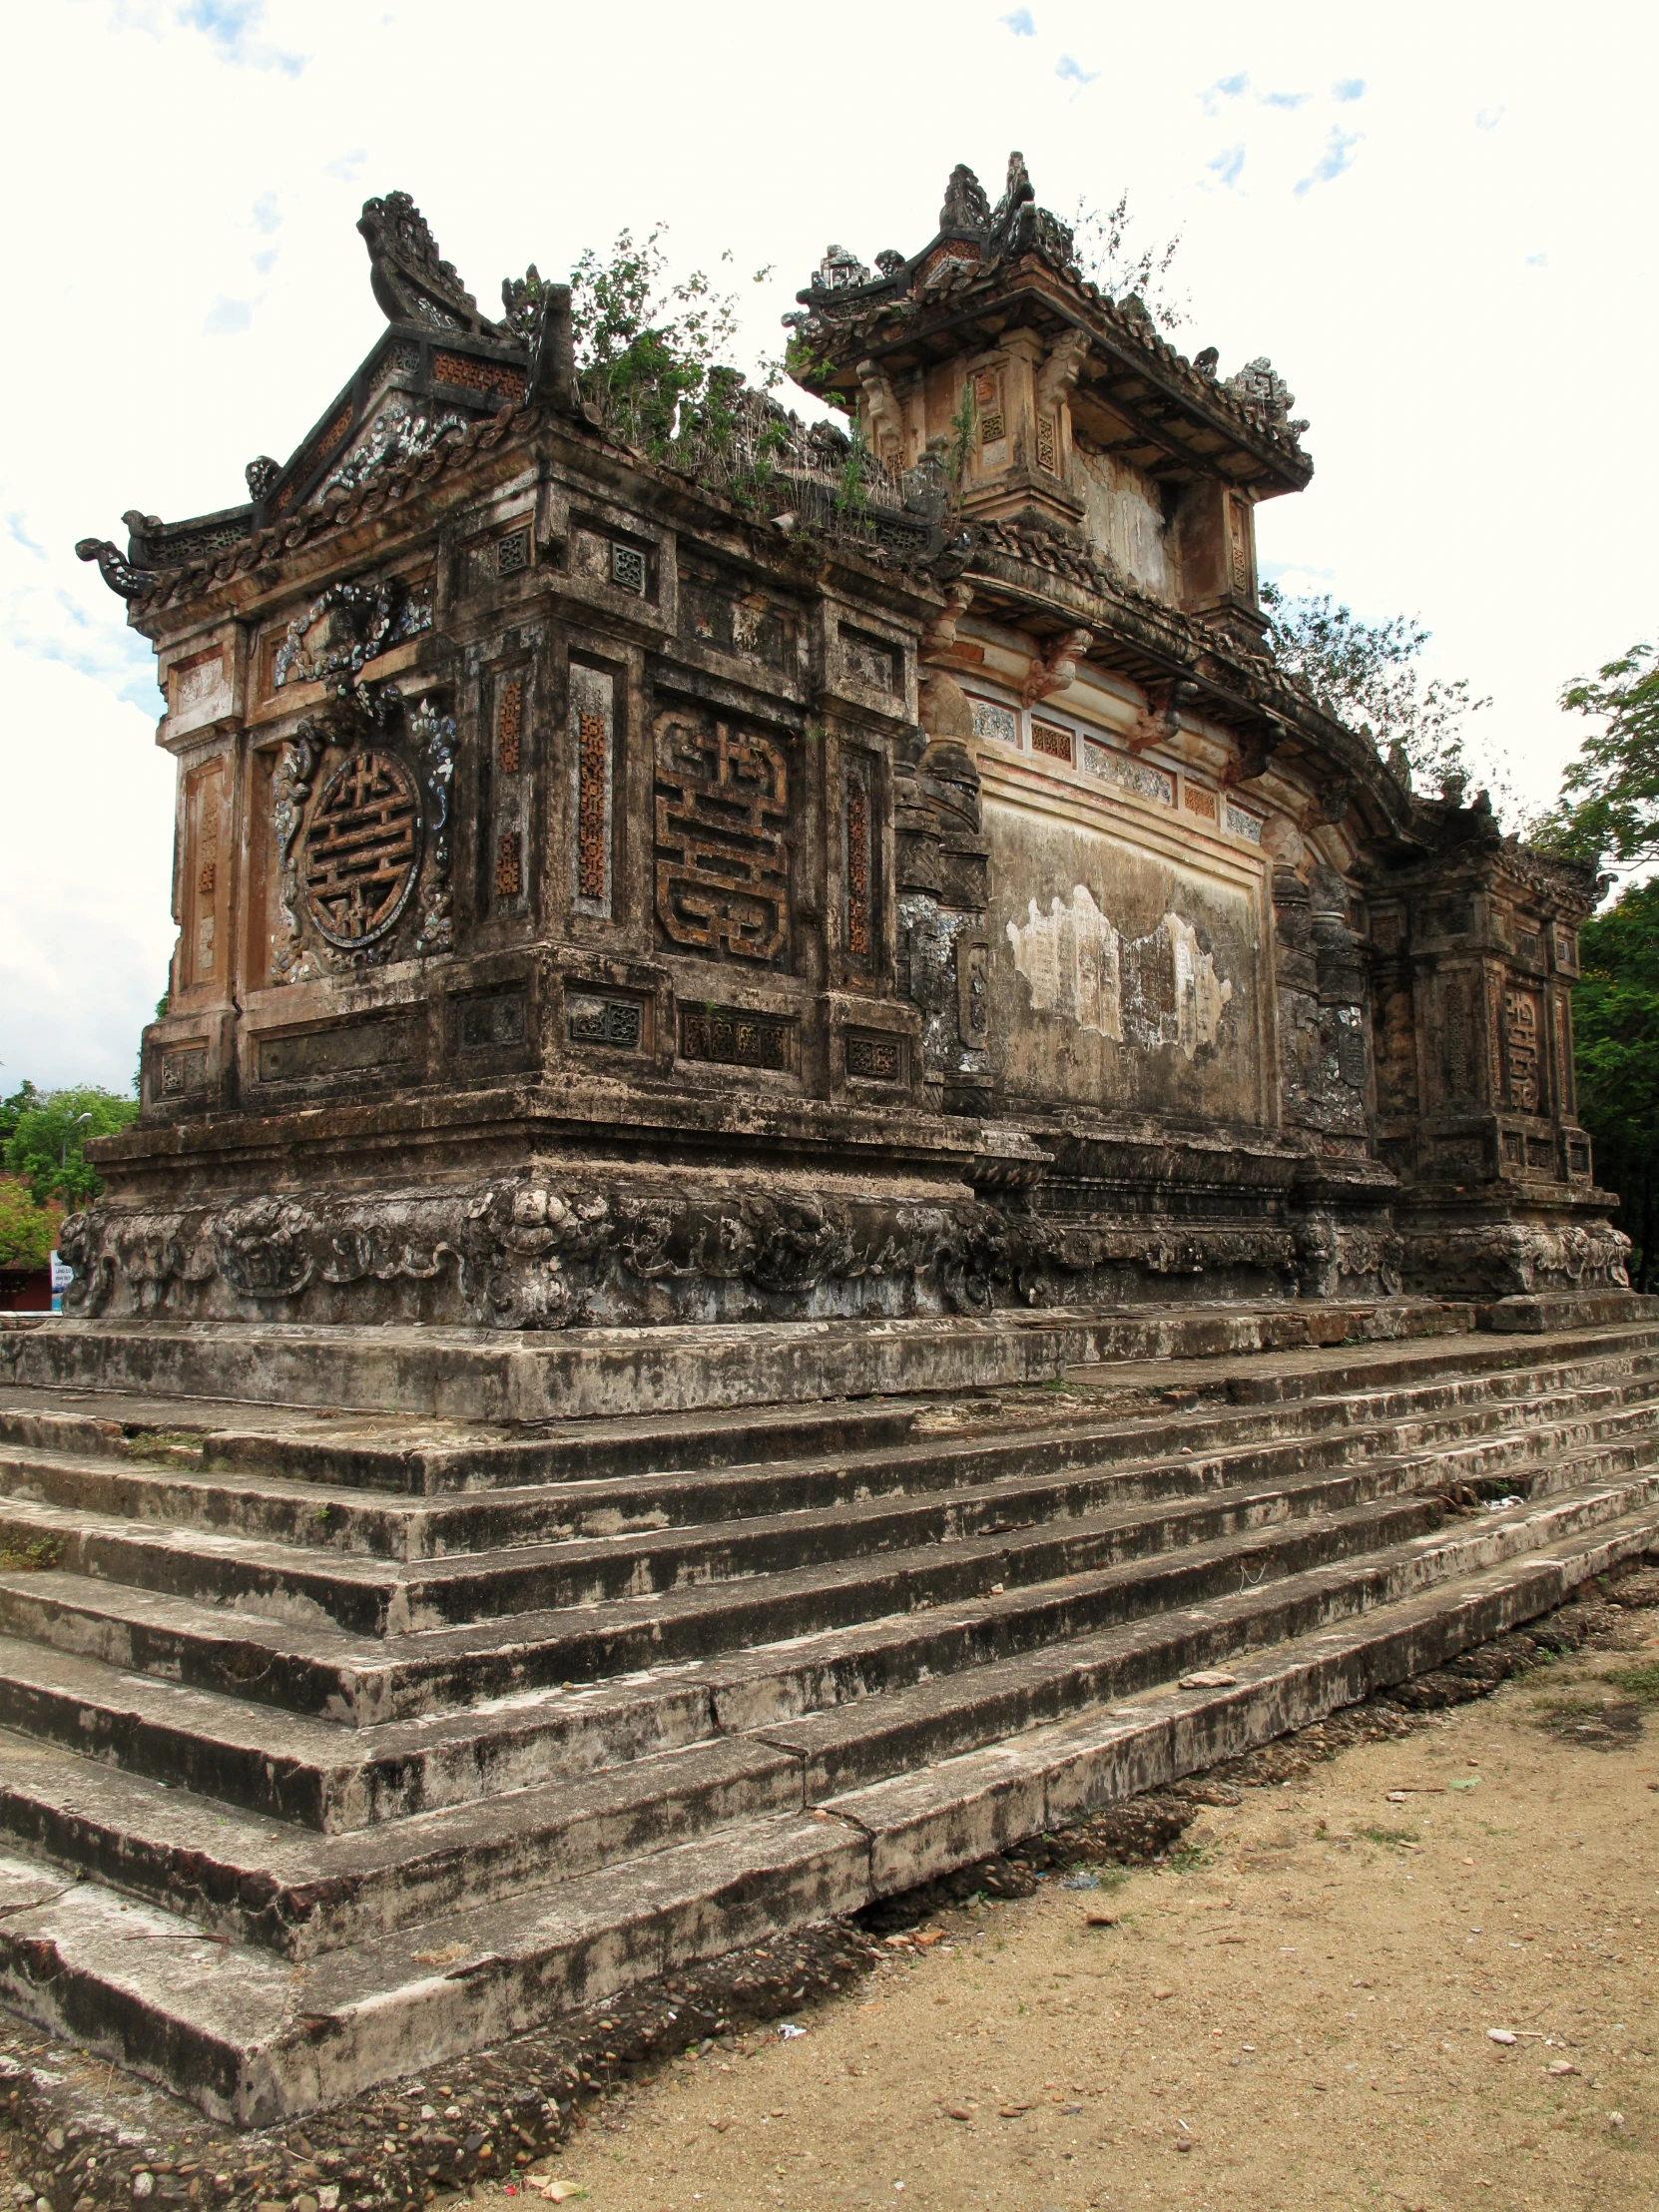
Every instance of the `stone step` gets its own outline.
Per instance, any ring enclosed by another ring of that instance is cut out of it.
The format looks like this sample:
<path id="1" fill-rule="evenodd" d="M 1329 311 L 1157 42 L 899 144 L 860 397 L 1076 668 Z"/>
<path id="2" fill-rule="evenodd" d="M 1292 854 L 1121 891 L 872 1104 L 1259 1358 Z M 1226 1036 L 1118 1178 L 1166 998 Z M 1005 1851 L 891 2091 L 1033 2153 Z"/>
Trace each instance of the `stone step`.
<path id="1" fill-rule="evenodd" d="M 1272 1362 L 1225 1363 L 1227 1395 L 1237 1405 L 1292 1402 L 1308 1396 L 1373 1391 L 1401 1382 L 1474 1373 L 1513 1376 L 1523 1384 L 1527 1377 L 1556 1367 L 1569 1372 L 1581 1361 L 1650 1361 L 1659 1342 L 1659 1327 L 1645 1321 L 1623 1326 L 1581 1330 L 1521 1341 L 1482 1335 L 1471 1338 L 1342 1350 L 1340 1354 L 1297 1353 Z M 1184 1373 L 1199 1376 L 1222 1363 L 1200 1363 Z"/>
<path id="2" fill-rule="evenodd" d="M 1231 1460 L 1196 1461 L 1088 1482 L 992 1487 L 953 1499 L 951 1513 L 903 1514 L 873 1503 L 822 1520 L 800 1515 L 770 1530 L 778 1559 L 813 1557 L 814 1567 L 661 1577 L 668 1588 L 653 1592 L 636 1569 L 615 1579 L 640 1593 L 595 1610 L 588 1595 L 518 1622 L 510 1644 L 489 1646 L 487 1624 L 376 1642 L 159 1591 L 108 1579 L 112 1551 L 96 1534 L 64 1535 L 65 1569 L 0 1576 L 0 1630 L 181 1684 L 366 1726 L 523 1690 L 800 1634 L 901 1608 L 981 1594 L 997 1583 L 1019 1588 L 1276 1520 L 1341 1509 L 1385 1493 L 1497 1480 L 1524 1490 L 1548 1459 L 1647 1434 L 1659 1420 L 1659 1406 L 1643 1399 L 1532 1426 L 1397 1452 L 1311 1450 L 1283 1443 Z M 13 1543 L 50 1535 L 60 1522 L 5 1511 Z M 179 1568 L 181 1548 L 162 1538 L 149 1547 L 167 1567 Z"/>
<path id="3" fill-rule="evenodd" d="M 0 1830 L 82 1873 L 117 1882 L 223 1932 L 302 1956 L 527 1888 L 567 1880 L 652 1841 L 655 1849 L 761 1810 L 786 1812 L 1015 1735 L 1186 1670 L 1232 1660 L 1241 1649 L 1300 1633 L 1589 1527 L 1659 1497 L 1659 1475 L 1640 1480 L 1590 1485 L 1548 1504 L 1394 1542 L 1399 1527 L 1383 1512 L 1368 1516 L 1369 1549 L 1321 1563 L 1318 1528 L 1275 1580 L 1269 1553 L 1233 1552 L 1242 1572 L 1221 1597 L 1186 1606 L 1191 1576 L 1171 1571 L 1165 1608 L 1101 1632 L 938 1676 L 914 1671 L 907 1685 L 631 1762 L 579 1780 L 494 1794 L 476 1803 L 337 1834 L 305 1837 L 284 1824 L 0 1734 Z M 715 1718 L 746 1718 L 734 1701 Z"/>
<path id="4" fill-rule="evenodd" d="M 1043 1427 L 991 1428 L 976 1435 L 915 1436 L 830 1457 L 738 1464 L 707 1472 L 672 1472 L 467 1492 L 463 1497 L 392 1501 L 270 1474 L 232 1479 L 29 1446 L 0 1450 L 0 1497 L 49 1505 L 89 1522 L 161 1524 L 344 1555 L 415 1563 L 546 1541 L 573 1542 L 819 1509 L 869 1496 L 908 1495 L 1058 1467 L 1109 1467 L 1127 1455 L 1177 1459 L 1226 1446 L 1238 1450 L 1256 1436 L 1288 1439 L 1485 1406 L 1487 1419 L 1545 1419 L 1567 1395 L 1599 1403 L 1607 1391 L 1635 1392 L 1644 1379 L 1659 1379 L 1658 1349 L 1644 1355 L 1548 1363 L 1523 1373 L 1441 1375 L 1378 1389 L 1200 1410 L 1180 1418 L 1163 1409 L 1099 1423 L 1084 1416 Z"/>
<path id="5" fill-rule="evenodd" d="M 890 1399 L 628 1419 L 540 1424 L 529 1429 L 369 1414 L 345 1415 L 147 1397 L 89 1395 L 75 1402 L 56 1391 L 0 1389 L 0 1446 L 136 1463 L 171 1471 L 210 1469 L 418 1496 L 603 1475 L 626 1480 L 668 1464 L 685 1470 L 835 1449 L 874 1449 L 903 1441 L 926 1399 Z"/>
<path id="6" fill-rule="evenodd" d="M 344 1636 L 71 1574 L 0 1576 L 0 1629 L 165 1679 L 361 1726 L 419 1717 L 481 1699 L 609 1675 L 714 1650 L 815 1632 L 841 1621 L 950 1600 L 1000 1584 L 1017 1591 L 1049 1577 L 1301 1513 L 1331 1511 L 1386 1493 L 1486 1483 L 1529 1494 L 1552 1460 L 1588 1466 L 1583 1453 L 1624 1440 L 1623 1465 L 1655 1424 L 1655 1405 L 1636 1401 L 1597 1415 L 1576 1409 L 1567 1421 L 1481 1435 L 1428 1453 L 1371 1453 L 1310 1466 L 1291 1456 L 1262 1468 L 1204 1461 L 1124 1482 L 1103 1511 L 1049 1524 L 1003 1525 L 987 1538 L 960 1522 L 935 1542 L 871 1554 L 862 1580 L 834 1560 L 729 1586 L 713 1580 L 667 1593 L 521 1617 L 506 1636 L 487 1622 L 379 1643 Z"/>
<path id="7" fill-rule="evenodd" d="M 811 1817 L 786 1814 L 754 1819 L 557 1884 L 304 1959 L 215 1939 L 187 1919 L 21 1856 L 0 1863 L 0 1994 L 50 2031 L 164 2081 L 222 2120 L 263 2126 L 333 2103 L 371 2084 L 483 2046 L 656 1973 L 861 1906 L 1145 1786 L 1167 1782 L 1446 1659 L 1555 1605 L 1594 1574 L 1649 1547 L 1659 1535 L 1659 1501 L 1650 1496 L 1636 1511 L 1571 1527 L 1565 1498 L 1512 1532 L 1521 1555 L 1505 1556 L 1497 1524 L 1446 1537 L 1441 1567 L 1460 1546 L 1463 1571 L 1429 1590 L 1386 1591 L 1369 1611 L 1344 1621 L 1325 1612 L 1310 1630 L 1236 1660 L 1230 1685 L 1183 1689 L 1184 1660 L 1156 1687 L 932 1766 L 839 1794 Z"/>
<path id="8" fill-rule="evenodd" d="M 896 1561 L 894 1574 L 854 1582 L 806 1570 L 765 1579 L 743 1610 L 730 1586 L 656 1600 L 654 1616 L 634 1624 L 656 1657 L 654 1675 L 580 1691 L 519 1692 L 438 1717 L 351 1729 L 312 1714 L 269 1710 L 32 1641 L 0 1636 L 0 1724 L 270 1816 L 333 1832 L 476 1800 L 699 1740 L 713 1728 L 737 1732 L 1092 1633 L 1347 1560 L 1363 1574 L 1367 1552 L 1432 1531 L 1439 1514 L 1431 1499 L 1354 1479 L 1364 1501 L 1322 1512 L 1319 1484 L 1298 1500 L 1270 1487 L 1254 1503 L 1228 1498 L 1168 1512 L 1089 1570 L 1048 1553 L 1048 1575 L 1027 1574 L 1019 1588 L 985 1556 L 944 1580 L 935 1561 Z M 1659 1447 L 1652 1427 L 1627 1442 L 1554 1462 L 1554 1485 L 1638 1484 Z M 564 1650 L 619 1632 L 589 1609 L 564 1623 Z M 544 1618 L 522 1648 L 537 1667 L 561 1649 L 560 1622 Z M 35 1629 L 72 1634 L 72 1598 L 51 1622 L 46 1596 Z M 679 1647 L 728 1655 L 674 1669 Z M 815 1649 L 803 1641 L 815 1628 L 853 1631 Z M 89 1593 L 79 1622 L 98 1629 L 97 1593 Z"/>
<path id="9" fill-rule="evenodd" d="M 742 1821 L 802 1810 L 801 1761 L 756 1739 L 724 1737 L 652 1755 L 575 1780 L 499 1794 L 483 1802 L 324 1838 L 195 1793 L 170 1788 L 0 1730 L 0 1837 L 79 1874 L 168 1907 L 203 1928 L 294 1957 L 305 1957 L 586 1874 L 604 1865 L 673 1846 Z"/>
<path id="10" fill-rule="evenodd" d="M 856 1557 L 1042 1521 L 1086 1519 L 1122 1496 L 1151 1496 L 1362 1460 L 1387 1442 L 1425 1450 L 1515 1417 L 1504 1398 L 1484 1403 L 1470 1382 L 1454 1410 L 1402 1422 L 1406 1402 L 1391 1392 L 1392 1420 L 1365 1428 L 1366 1400 L 1304 1402 L 1286 1414 L 1005 1437 L 992 1444 L 943 1444 L 918 1454 L 868 1454 L 810 1472 L 799 1489 L 789 1467 L 702 1476 L 704 1508 L 748 1504 L 752 1517 L 690 1526 L 651 1505 L 650 1483 L 636 1483 L 641 1529 L 450 1555 L 393 1556 L 389 1532 L 374 1551 L 324 1551 L 209 1526 L 137 1514 L 95 1516 L 77 1482 L 90 1470 L 92 1492 L 124 1479 L 140 1486 L 157 1478 L 13 1451 L 0 1465 L 0 1536 L 15 1553 L 54 1555 L 68 1572 L 241 1609 L 299 1628 L 331 1627 L 352 1635 L 381 1637 L 780 1570 L 807 1548 L 820 1560 Z M 1637 1379 L 1524 1400 L 1525 1415 L 1541 1425 L 1570 1401 L 1587 1410 L 1639 1396 L 1652 1382 Z M 1047 1464 L 1071 1471 L 1019 1483 L 1011 1475 L 946 1490 L 950 1478 Z M 484 1498 L 474 1499 L 467 1531 L 475 1542 L 496 1532 Z M 1140 1445 L 1170 1456 L 1113 1466 L 1114 1455 Z M 511 1533 L 525 1536 L 524 1496 L 508 1503 Z M 820 1496 L 833 1483 L 836 1505 L 803 1511 L 801 1496 Z M 279 1521 L 295 1502 L 286 1492 L 272 1506 Z M 249 1516 L 270 1492 L 245 1489 Z M 345 1499 L 340 1518 L 375 1511 Z M 327 1497 L 309 1508 L 314 1518 L 335 1513 Z M 163 1498 L 175 1495 L 178 1478 L 163 1477 Z M 32 1493 L 56 1488 L 62 1503 Z M 1270 1442 L 1247 1443 L 1265 1428 Z"/>
<path id="11" fill-rule="evenodd" d="M 364 1488 L 419 1496 L 587 1479 L 632 1481 L 641 1475 L 793 1460 L 818 1452 L 877 1451 L 941 1421 L 956 1400 L 910 1399 L 614 1420 L 588 1419 L 521 1427 L 215 1405 L 109 1393 L 67 1401 L 57 1392 L 0 1388 L 0 1444 L 84 1457 L 114 1457 L 165 1471 L 258 1474 L 344 1490 Z M 1172 1380 L 1169 1361 L 1093 1363 L 1068 1372 L 1104 1404 L 1187 1391 L 1240 1403 L 1368 1392 L 1442 1377 L 1511 1375 L 1522 1388 L 1529 1373 L 1659 1350 L 1659 1328 L 1583 1330 L 1524 1345 L 1479 1334 L 1307 1348 L 1264 1361 L 1259 1352 L 1190 1357 Z M 970 1396 L 965 1407 L 976 1431 L 993 1426 Z"/>
<path id="12" fill-rule="evenodd" d="M 688 1415 L 627 1424 L 591 1420 L 523 1431 L 462 1432 L 457 1441 L 412 1443 L 387 1420 L 380 1438 L 354 1433 L 349 1448 L 337 1448 L 319 1425 L 290 1440 L 289 1430 L 218 1428 L 203 1438 L 203 1463 L 240 1472 L 271 1472 L 347 1487 L 416 1488 L 421 1494 L 639 1476 L 795 1460 L 820 1452 L 874 1454 L 938 1431 L 939 1401 L 915 1398 L 897 1402 L 880 1418 L 865 1404 L 724 1413 L 712 1425 Z M 1362 1393 L 1464 1376 L 1511 1377 L 1522 1389 L 1529 1375 L 1604 1362 L 1659 1358 L 1659 1328 L 1569 1334 L 1526 1345 L 1466 1334 L 1330 1349 L 1312 1348 L 1268 1364 L 1281 1377 L 1277 1393 L 1259 1356 L 1193 1357 L 1173 1379 L 1169 1363 L 1102 1362 L 1070 1373 L 1108 1408 L 1118 1400 L 1153 1399 L 1140 1409 L 1150 1418 L 1173 1389 L 1195 1388 L 1235 1403 Z M 995 1430 L 970 1397 L 960 1402 L 977 1430 Z"/>

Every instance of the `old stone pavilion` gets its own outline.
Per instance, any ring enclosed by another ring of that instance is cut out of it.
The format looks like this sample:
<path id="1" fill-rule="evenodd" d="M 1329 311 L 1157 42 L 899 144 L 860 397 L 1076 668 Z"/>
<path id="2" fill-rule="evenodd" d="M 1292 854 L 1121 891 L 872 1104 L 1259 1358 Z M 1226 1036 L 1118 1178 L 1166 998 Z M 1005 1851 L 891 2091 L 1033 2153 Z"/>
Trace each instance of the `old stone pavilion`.
<path id="1" fill-rule="evenodd" d="M 647 454 L 595 405 L 567 287 L 522 279 L 485 314 L 403 193 L 368 202 L 360 225 L 385 328 L 287 458 L 253 460 L 240 503 L 80 545 L 156 651 L 178 799 L 169 1010 L 144 1033 L 142 1119 L 97 1151 L 107 1195 L 65 1227 L 66 1315 L 0 1321 L 0 1446 L 7 1553 L 52 1563 L 0 1574 L 0 2002 L 245 2127 L 278 2120 L 505 2038 L 636 1980 L 862 1905 L 1452 1659 L 1659 1536 L 1659 1321 L 1625 1286 L 1622 1239 L 1575 1113 L 1570 1000 L 1593 878 L 1504 836 L 1482 795 L 1424 795 L 1277 663 L 1257 592 L 1256 511 L 1311 478 L 1293 398 L 1270 363 L 1177 352 L 1138 301 L 1097 291 L 1015 156 L 997 202 L 961 167 L 916 252 L 827 252 L 791 320 L 800 380 L 854 418 L 853 441 L 726 378 Z"/>

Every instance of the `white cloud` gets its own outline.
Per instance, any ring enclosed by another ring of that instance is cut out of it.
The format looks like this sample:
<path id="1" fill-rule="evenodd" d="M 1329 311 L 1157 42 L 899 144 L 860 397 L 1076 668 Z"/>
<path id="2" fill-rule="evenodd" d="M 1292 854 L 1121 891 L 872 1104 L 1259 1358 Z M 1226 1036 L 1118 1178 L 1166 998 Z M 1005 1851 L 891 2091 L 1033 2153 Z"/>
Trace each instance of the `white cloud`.
<path id="1" fill-rule="evenodd" d="M 1267 351 L 1296 390 L 1319 471 L 1309 492 L 1262 510 L 1262 557 L 1375 617 L 1408 609 L 1430 626 L 1434 667 L 1494 696 L 1490 730 L 1532 796 L 1544 797 L 1581 731 L 1554 706 L 1561 683 L 1654 630 L 1648 527 L 1659 467 L 1638 440 L 1576 435 L 1573 393 L 1654 352 L 1654 136 L 1647 113 L 1659 28 L 1638 12 L 1581 10 L 1570 39 L 1492 38 L 1489 13 L 1409 0 L 1370 14 L 1297 0 L 1247 19 L 1221 0 L 1188 0 L 1177 40 L 1158 11 L 1113 12 L 1110 130 L 1078 82 L 1103 65 L 1099 0 L 966 12 L 943 0 L 842 0 L 831 51 L 817 19 L 755 0 L 728 0 L 717 42 L 695 10 L 638 0 L 619 46 L 615 14 L 505 0 L 465 27 L 439 0 L 344 8 L 329 0 L 62 0 L 20 13 L 6 48 L 12 88 L 0 173 L 12 209 L 7 277 L 20 339 L 7 352 L 8 439 L 0 453 L 0 611 L 7 673 L 0 883 L 0 1051 L 8 1079 L 124 1078 L 167 957 L 172 771 L 150 742 L 159 697 L 119 603 L 71 550 L 88 533 L 120 539 L 124 508 L 180 517 L 236 502 L 252 454 L 285 454 L 315 422 L 382 326 L 354 224 L 364 194 L 408 189 L 486 307 L 506 271 L 565 272 L 582 248 L 667 215 L 677 264 L 779 272 L 741 292 L 752 353 L 778 349 L 778 318 L 830 237 L 872 253 L 925 240 L 953 163 L 972 162 L 995 198 L 1009 147 L 1023 148 L 1044 206 L 1109 205 L 1127 184 L 1143 236 L 1184 234 L 1176 275 L 1196 304 L 1185 347 L 1218 343 L 1226 369 Z M 134 147 L 116 192 L 86 146 Z M 875 54 L 882 96 L 864 98 L 855 57 Z M 821 156 L 802 158 L 804 98 Z M 891 103 L 921 87 L 895 134 Z"/>
<path id="2" fill-rule="evenodd" d="M 1364 134 L 1343 132 L 1340 128 L 1333 128 L 1322 152 L 1309 175 L 1298 182 L 1295 191 L 1300 196 L 1319 184 L 1330 182 L 1341 176 L 1352 166 L 1357 148 L 1362 143 Z"/>
<path id="3" fill-rule="evenodd" d="M 85 1080 L 125 1092 L 132 1078 L 140 1029 L 165 989 L 174 932 L 169 910 L 174 767 L 154 746 L 155 718 L 122 701 L 97 676 L 0 645 L 0 688 L 11 722 L 30 731 L 32 743 L 7 749 L 5 806 L 0 809 L 0 883 L 4 884 L 4 926 L 0 928 L 0 1085 L 11 1091 L 26 1077 L 43 1086 Z"/>

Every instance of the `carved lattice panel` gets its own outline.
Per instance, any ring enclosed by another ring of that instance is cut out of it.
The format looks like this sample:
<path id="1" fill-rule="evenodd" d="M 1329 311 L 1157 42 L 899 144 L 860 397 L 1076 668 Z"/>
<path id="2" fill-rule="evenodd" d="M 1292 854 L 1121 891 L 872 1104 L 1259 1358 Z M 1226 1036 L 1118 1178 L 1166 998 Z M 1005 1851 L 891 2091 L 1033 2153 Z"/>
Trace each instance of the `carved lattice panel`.
<path id="1" fill-rule="evenodd" d="M 303 893 L 315 925 L 328 943 L 352 949 L 375 941 L 393 927 L 411 895 L 418 875 L 421 840 L 421 811 L 418 785 L 409 768 L 392 752 L 372 749 L 351 754 L 325 784 L 306 829 L 300 870 Z"/>
<path id="2" fill-rule="evenodd" d="M 980 467 L 989 469 L 1005 466 L 1008 456 L 1006 414 L 1001 370 L 987 366 L 977 372 L 973 380 L 973 399 L 978 431 Z"/>
<path id="3" fill-rule="evenodd" d="M 657 730 L 656 901 L 659 924 L 669 941 L 686 949 L 767 964 L 787 964 L 791 940 L 789 829 L 791 808 L 790 763 L 783 741 L 711 718 L 673 711 L 660 719 Z"/>
<path id="4" fill-rule="evenodd" d="M 843 807 L 844 940 L 848 960 L 865 968 L 872 962 L 875 944 L 874 875 L 875 860 L 870 763 L 862 759 L 850 762 L 845 772 Z"/>
<path id="5" fill-rule="evenodd" d="M 569 724 L 572 788 L 572 895 L 575 911 L 607 919 L 613 913 L 614 891 L 615 678 L 604 671 L 572 664 L 569 688 Z"/>
<path id="6" fill-rule="evenodd" d="M 529 679 L 522 670 L 497 678 L 494 693 L 493 733 L 494 741 L 492 827 L 488 846 L 488 904 L 499 915 L 525 912 L 528 898 L 528 789 Z"/>

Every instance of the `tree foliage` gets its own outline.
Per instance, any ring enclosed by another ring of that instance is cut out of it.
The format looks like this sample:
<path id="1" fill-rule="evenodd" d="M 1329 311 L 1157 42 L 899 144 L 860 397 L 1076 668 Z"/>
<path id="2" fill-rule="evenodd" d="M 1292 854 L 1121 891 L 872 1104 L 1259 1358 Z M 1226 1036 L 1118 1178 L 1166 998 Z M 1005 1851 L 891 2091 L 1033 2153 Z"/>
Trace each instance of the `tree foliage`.
<path id="1" fill-rule="evenodd" d="M 64 1210 L 59 1205 L 37 1206 L 26 1181 L 16 1177 L 0 1176 L 0 1271 L 33 1273 L 45 1267 L 55 1245 Z"/>
<path id="2" fill-rule="evenodd" d="M 1262 599 L 1270 614 L 1274 647 L 1281 666 L 1305 679 L 1319 701 L 1337 718 L 1370 735 L 1397 773 L 1406 768 L 1419 789 L 1430 792 L 1458 789 L 1471 773 L 1467 727 L 1472 717 L 1491 705 L 1490 698 L 1473 698 L 1466 679 L 1425 678 L 1416 663 L 1431 634 L 1416 618 L 1397 614 L 1380 623 L 1367 622 L 1328 595 L 1287 596 L 1269 582 L 1262 587 Z M 1482 773 L 1507 791 L 1503 774 L 1488 767 Z"/>
<path id="3" fill-rule="evenodd" d="M 1619 1193 L 1623 1205 L 1619 1224 L 1633 1239 L 1632 1282 L 1640 1290 L 1659 1288 L 1659 879 L 1627 888 L 1611 909 L 1585 923 L 1579 939 L 1583 978 L 1573 998 L 1579 1114 L 1594 1143 L 1597 1181 Z"/>
<path id="4" fill-rule="evenodd" d="M 37 1208 L 55 1198 L 68 1206 L 84 1205 L 103 1192 L 103 1180 L 83 1156 L 88 1140 L 111 1134 L 129 1125 L 141 1111 L 137 1101 L 99 1087 L 85 1086 L 42 1092 L 27 1082 L 0 1104 L 0 1166 L 9 1177 L 21 1178 Z"/>
<path id="5" fill-rule="evenodd" d="M 1561 707 L 1595 719 L 1602 725 L 1583 740 L 1578 755 L 1564 773 L 1559 802 L 1530 831 L 1532 842 L 1595 866 L 1604 858 L 1618 866 L 1638 866 L 1659 860 L 1659 646 L 1639 643 L 1620 658 L 1603 665 L 1595 678 L 1580 678 L 1563 688 Z"/>
<path id="6" fill-rule="evenodd" d="M 1108 211 L 1091 208 L 1080 198 L 1072 224 L 1074 248 L 1083 274 L 1114 301 L 1136 297 L 1164 330 L 1173 330 L 1191 320 L 1189 299 L 1175 296 L 1169 275 L 1182 241 L 1179 232 L 1160 247 L 1146 247 L 1137 253 L 1128 238 L 1136 220 L 1130 209 L 1126 191 Z"/>

